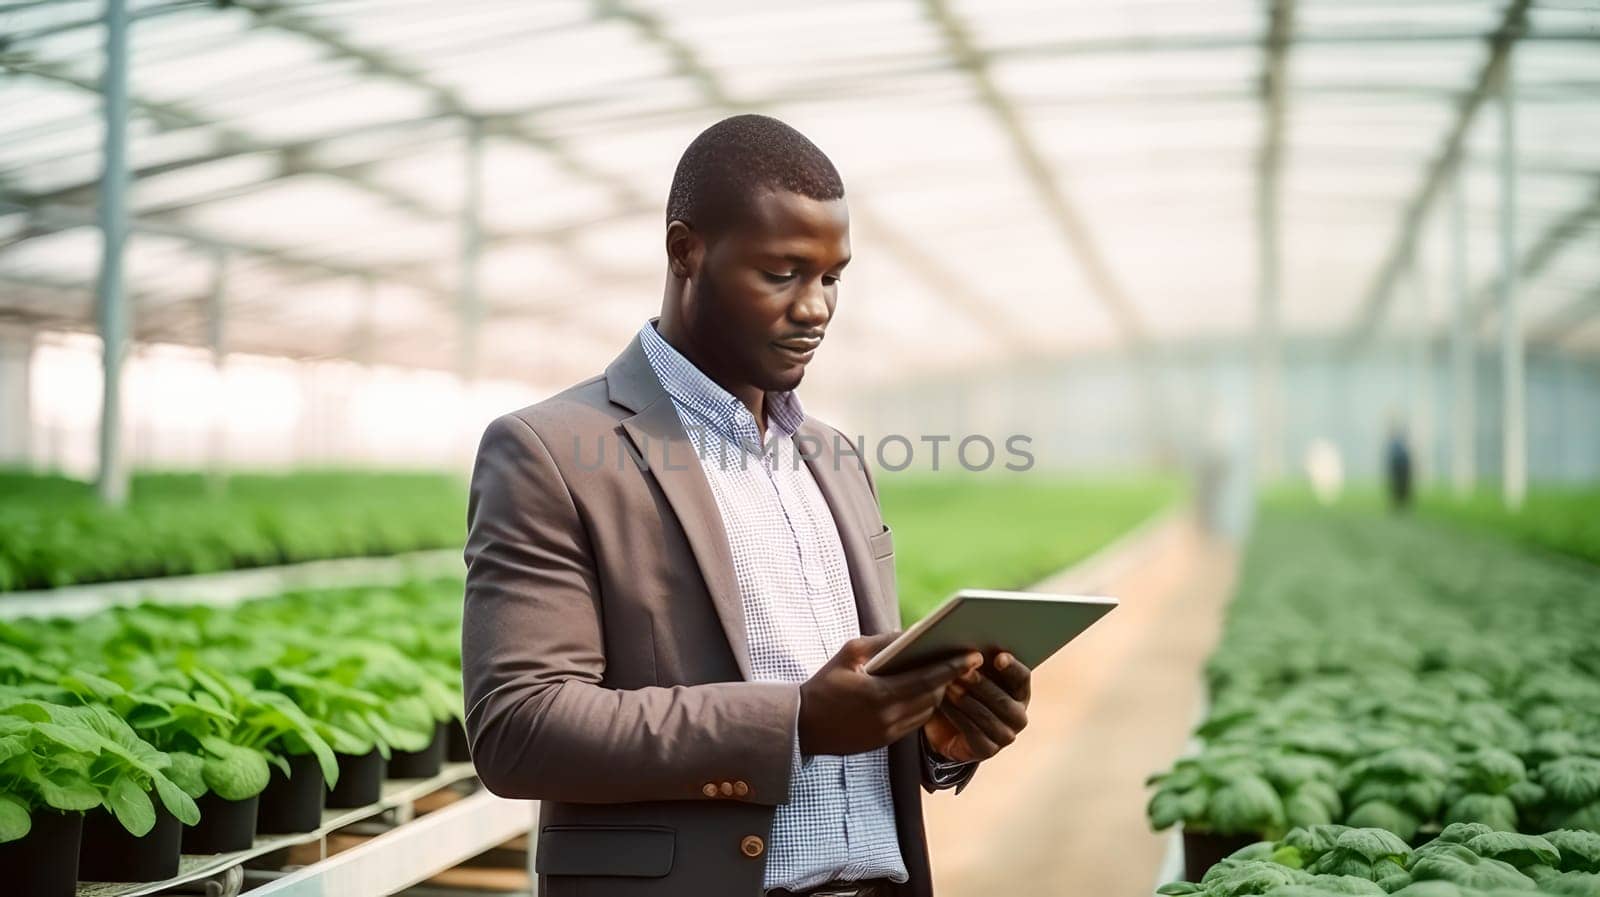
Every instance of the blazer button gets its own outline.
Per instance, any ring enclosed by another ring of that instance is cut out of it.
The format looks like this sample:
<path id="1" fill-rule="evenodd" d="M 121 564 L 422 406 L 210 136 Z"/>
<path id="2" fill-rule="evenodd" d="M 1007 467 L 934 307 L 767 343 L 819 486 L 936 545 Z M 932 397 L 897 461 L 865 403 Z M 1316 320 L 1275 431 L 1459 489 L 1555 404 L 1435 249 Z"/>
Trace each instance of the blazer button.
<path id="1" fill-rule="evenodd" d="M 763 839 L 758 836 L 752 835 L 748 835 L 743 838 L 740 843 L 740 850 L 746 856 L 752 858 L 756 858 L 762 855 L 765 846 Z"/>
<path id="2" fill-rule="evenodd" d="M 701 789 L 703 794 L 709 798 L 716 797 L 719 792 L 716 784 L 708 782 Z"/>
<path id="3" fill-rule="evenodd" d="M 725 781 L 720 784 L 720 793 L 724 796 L 732 796 L 735 790 L 734 786 L 731 782 Z"/>
<path id="4" fill-rule="evenodd" d="M 734 794 L 742 798 L 750 793 L 750 789 L 747 783 L 741 780 L 733 782 Z"/>

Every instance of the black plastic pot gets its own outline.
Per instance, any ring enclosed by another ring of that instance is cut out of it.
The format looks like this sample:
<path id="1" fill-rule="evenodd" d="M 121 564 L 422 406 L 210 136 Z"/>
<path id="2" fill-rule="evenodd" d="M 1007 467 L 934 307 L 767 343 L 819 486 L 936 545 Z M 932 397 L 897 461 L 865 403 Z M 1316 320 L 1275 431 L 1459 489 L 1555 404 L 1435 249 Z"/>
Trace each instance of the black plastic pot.
<path id="1" fill-rule="evenodd" d="M 76 890 L 83 813 L 65 813 L 39 808 L 31 812 L 31 826 L 29 834 L 18 840 L 0 844 L 0 882 L 4 882 L 8 891 L 14 888 L 16 893 L 44 897 L 74 897 Z"/>
<path id="2" fill-rule="evenodd" d="M 375 749 L 363 755 L 338 754 L 339 778 L 337 784 L 327 792 L 326 806 L 330 808 L 350 808 L 366 806 L 379 801 L 386 764 L 384 758 Z"/>
<path id="3" fill-rule="evenodd" d="M 274 834 L 312 831 L 320 827 L 326 792 L 325 781 L 316 757 L 311 754 L 286 756 L 292 774 L 286 778 L 278 768 L 273 768 L 269 785 L 259 797 L 257 812 L 256 831 L 261 834 Z"/>
<path id="4" fill-rule="evenodd" d="M 260 795 L 237 801 L 226 800 L 209 791 L 196 801 L 202 817 L 195 826 L 185 827 L 182 837 L 182 853 L 187 854 L 211 854 L 247 850 L 253 845 Z"/>
<path id="5" fill-rule="evenodd" d="M 178 873 L 182 832 L 182 824 L 157 800 L 155 804 L 156 823 L 146 835 L 135 837 L 108 811 L 102 807 L 85 813 L 79 855 L 78 878 L 82 881 L 123 882 L 157 881 L 174 877 Z"/>
<path id="6" fill-rule="evenodd" d="M 471 762 L 469 745 L 464 725 L 458 720 L 450 720 L 446 725 L 448 732 L 447 759 L 450 762 Z"/>
<path id="7" fill-rule="evenodd" d="M 1183 842 L 1185 866 L 1185 881 L 1200 882 L 1206 871 L 1220 861 L 1238 850 L 1260 841 L 1259 837 L 1252 835 L 1221 835 L 1187 831 L 1183 832 Z"/>
<path id="8" fill-rule="evenodd" d="M 445 723 L 436 724 L 433 738 L 426 747 L 418 751 L 393 751 L 388 761 L 386 776 L 390 779 L 416 779 L 429 778 L 439 774 L 444 760 L 448 735 Z"/>

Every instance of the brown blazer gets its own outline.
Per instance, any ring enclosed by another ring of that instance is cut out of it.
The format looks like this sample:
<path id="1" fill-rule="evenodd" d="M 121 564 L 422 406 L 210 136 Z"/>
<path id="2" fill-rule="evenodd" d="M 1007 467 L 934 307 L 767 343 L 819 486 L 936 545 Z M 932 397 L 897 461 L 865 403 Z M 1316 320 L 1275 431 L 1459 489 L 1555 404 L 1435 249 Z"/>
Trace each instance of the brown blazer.
<path id="1" fill-rule="evenodd" d="M 766 846 L 776 806 L 787 799 L 798 703 L 797 684 L 746 681 L 750 665 L 741 601 L 721 515 L 672 403 L 635 338 L 604 372 L 545 401 L 496 418 L 482 437 L 471 483 L 463 639 L 463 672 L 471 753 L 484 786 L 503 797 L 541 800 L 536 862 L 540 892 L 547 897 L 756 897 L 762 893 Z M 794 436 L 820 448 L 807 461 L 838 525 L 864 635 L 899 628 L 891 531 L 883 522 L 868 467 L 834 428 L 809 418 Z M 890 747 L 891 784 L 900 844 L 911 877 L 901 897 L 931 897 L 919 784 L 932 790 L 920 739 L 913 734 Z"/>

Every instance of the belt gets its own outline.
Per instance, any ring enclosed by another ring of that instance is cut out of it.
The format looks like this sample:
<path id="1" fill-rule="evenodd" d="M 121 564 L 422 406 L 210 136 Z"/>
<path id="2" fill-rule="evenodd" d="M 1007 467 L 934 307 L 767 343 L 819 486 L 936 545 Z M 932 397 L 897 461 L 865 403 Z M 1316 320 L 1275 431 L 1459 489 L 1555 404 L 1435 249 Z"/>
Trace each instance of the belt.
<path id="1" fill-rule="evenodd" d="M 766 897 L 892 897 L 891 884 L 885 878 L 857 881 L 836 881 L 797 891 L 781 888 L 766 891 Z"/>

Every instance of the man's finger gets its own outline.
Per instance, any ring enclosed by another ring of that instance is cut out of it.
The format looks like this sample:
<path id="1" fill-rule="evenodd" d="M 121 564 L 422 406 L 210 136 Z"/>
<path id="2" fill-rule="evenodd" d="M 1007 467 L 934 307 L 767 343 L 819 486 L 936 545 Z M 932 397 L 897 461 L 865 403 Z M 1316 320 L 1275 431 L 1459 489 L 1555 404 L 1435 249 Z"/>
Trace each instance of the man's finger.
<path id="1" fill-rule="evenodd" d="M 892 721 L 890 725 L 895 725 L 907 719 L 918 718 L 925 720 L 940 704 L 944 699 L 945 689 L 940 686 L 896 701 L 887 708 L 887 716 Z"/>
<path id="2" fill-rule="evenodd" d="M 852 639 L 847 642 L 851 654 L 864 659 L 873 656 L 895 640 L 901 633 L 896 631 L 866 636 L 860 636 Z"/>
<path id="3" fill-rule="evenodd" d="M 886 728 L 890 742 L 896 741 L 926 724 L 932 717 L 939 706 L 938 699 L 932 700 L 921 700 L 896 705 L 897 716 Z"/>
<path id="4" fill-rule="evenodd" d="M 951 722 L 961 733 L 969 748 L 977 759 L 986 759 L 993 756 L 999 752 L 999 746 L 985 734 L 975 721 L 952 700 L 948 699 L 939 705 L 937 712 Z"/>
<path id="5" fill-rule="evenodd" d="M 974 652 L 926 664 L 905 672 L 886 677 L 884 684 L 893 694 L 904 696 L 933 691 L 953 680 L 964 672 L 977 667 L 982 661 L 981 655 Z"/>
<path id="6" fill-rule="evenodd" d="M 1020 731 L 1027 723 L 1026 706 L 1006 691 L 989 676 L 979 675 L 976 682 L 970 684 L 961 679 L 960 686 L 989 709 L 995 716 L 1014 730 Z"/>
<path id="7" fill-rule="evenodd" d="M 1031 669 L 1008 652 L 1000 652 L 990 665 L 994 672 L 994 679 L 1012 696 L 1025 703 L 1031 698 Z"/>
<path id="8" fill-rule="evenodd" d="M 839 653 L 850 669 L 859 670 L 873 657 L 900 635 L 898 631 L 866 636 L 861 636 L 848 640 Z"/>
<path id="9" fill-rule="evenodd" d="M 947 693 L 947 700 L 969 717 L 987 737 L 999 747 L 1004 747 L 1016 739 L 1017 731 L 998 717 L 990 707 L 964 689 L 958 688 L 953 693 Z"/>

